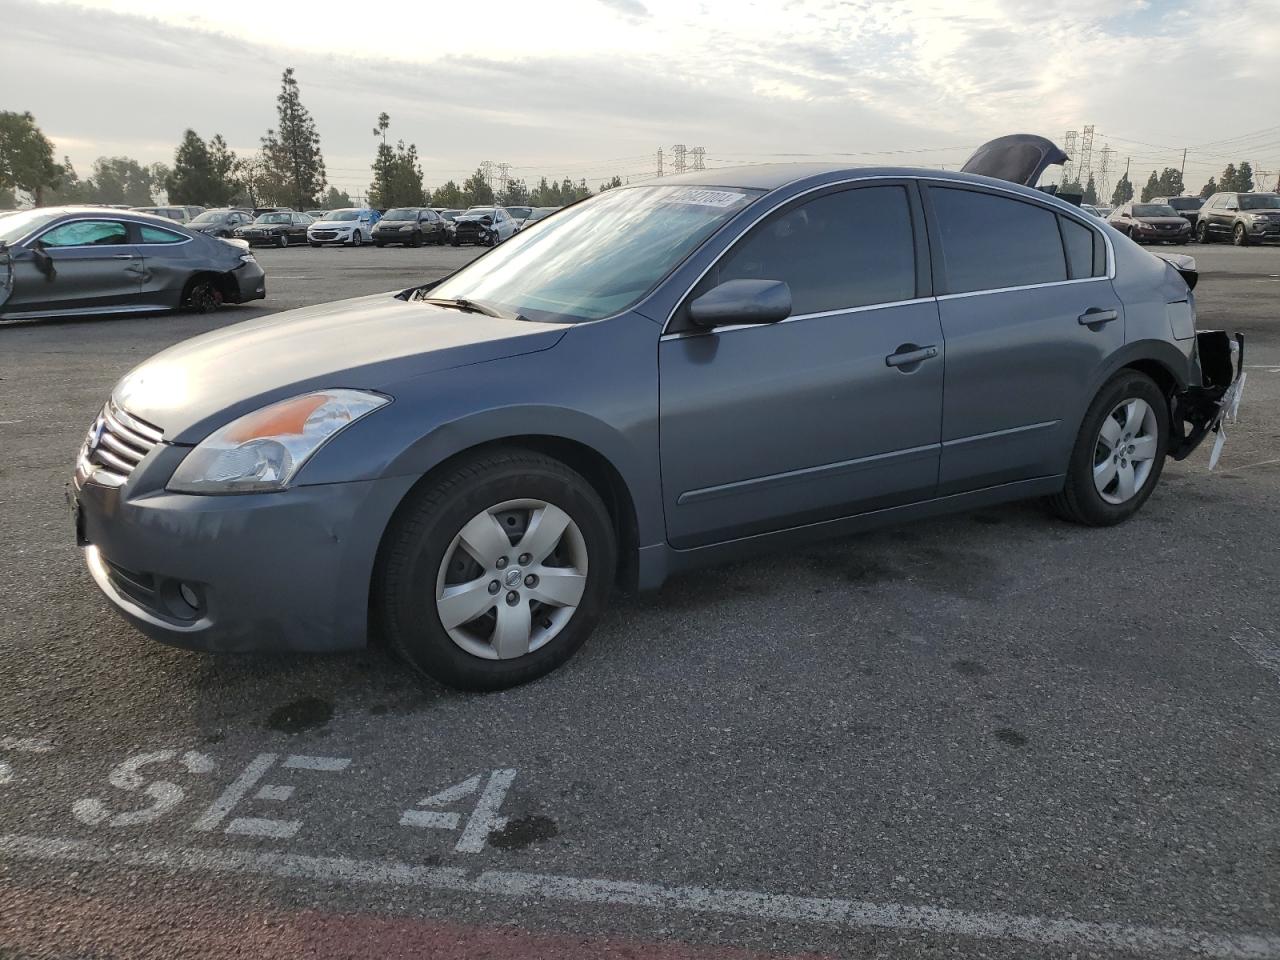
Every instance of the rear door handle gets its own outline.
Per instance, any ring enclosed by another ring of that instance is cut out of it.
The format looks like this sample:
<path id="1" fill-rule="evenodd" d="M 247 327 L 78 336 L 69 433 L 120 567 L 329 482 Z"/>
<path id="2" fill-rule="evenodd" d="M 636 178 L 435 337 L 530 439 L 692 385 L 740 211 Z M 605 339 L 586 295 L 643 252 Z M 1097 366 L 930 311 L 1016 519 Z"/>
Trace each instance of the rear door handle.
<path id="1" fill-rule="evenodd" d="M 1078 317 L 1078 323 L 1081 325 L 1091 326 L 1104 324 L 1118 319 L 1119 315 L 1117 309 L 1112 309 L 1090 308 Z"/>
<path id="2" fill-rule="evenodd" d="M 937 356 L 939 352 L 935 344 L 892 354 L 885 358 L 886 365 L 890 367 L 900 367 L 912 365 Z"/>

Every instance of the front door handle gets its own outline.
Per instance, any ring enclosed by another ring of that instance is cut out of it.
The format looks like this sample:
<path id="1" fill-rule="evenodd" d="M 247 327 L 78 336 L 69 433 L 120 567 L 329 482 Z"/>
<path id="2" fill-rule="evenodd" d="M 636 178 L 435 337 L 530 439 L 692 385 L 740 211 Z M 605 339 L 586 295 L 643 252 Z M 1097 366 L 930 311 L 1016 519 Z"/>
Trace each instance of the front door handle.
<path id="1" fill-rule="evenodd" d="M 939 352 L 935 344 L 922 347 L 907 349 L 899 348 L 899 352 L 886 356 L 885 362 L 888 367 L 907 367 L 937 356 Z"/>
<path id="2" fill-rule="evenodd" d="M 1078 323 L 1081 325 L 1092 326 L 1104 324 L 1118 319 L 1120 313 L 1115 309 L 1090 308 L 1078 317 Z"/>
<path id="3" fill-rule="evenodd" d="M 136 255 L 128 254 L 122 255 L 114 255 L 112 259 L 121 260 L 131 260 L 136 259 Z"/>

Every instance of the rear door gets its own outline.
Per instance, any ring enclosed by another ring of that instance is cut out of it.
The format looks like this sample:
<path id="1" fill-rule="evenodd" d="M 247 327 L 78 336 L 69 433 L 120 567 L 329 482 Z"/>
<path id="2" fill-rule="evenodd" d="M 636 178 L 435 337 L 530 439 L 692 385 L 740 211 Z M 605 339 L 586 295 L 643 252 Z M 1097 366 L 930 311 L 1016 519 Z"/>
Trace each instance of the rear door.
<path id="1" fill-rule="evenodd" d="M 1125 343 L 1122 307 L 1109 278 L 1109 253 L 1103 234 L 1082 215 L 1066 214 L 1049 205 L 986 188 L 932 182 L 925 191 L 941 323 L 947 349 L 938 496 L 1063 473 L 1087 399 L 1084 394 L 1107 357 Z"/>
<path id="2" fill-rule="evenodd" d="M 131 241 L 128 225 L 122 221 L 104 218 L 68 221 L 55 225 L 24 245 L 23 252 L 13 251 L 14 284 L 7 308 L 10 312 L 46 310 L 93 312 L 100 309 L 136 304 L 141 287 L 144 269 L 140 251 Z M 35 244 L 40 244 L 52 267 L 51 274 L 42 270 L 34 250 Z"/>
<path id="3" fill-rule="evenodd" d="M 186 284 L 193 273 L 192 252 L 195 241 L 175 231 L 148 224 L 139 224 L 138 248 L 142 255 L 143 269 L 142 273 L 141 302 L 171 308 L 180 306 Z"/>
<path id="4" fill-rule="evenodd" d="M 660 342 L 660 448 L 668 539 L 677 547 L 696 546 L 931 498 L 937 479 L 943 376 L 942 339 L 935 302 L 929 296 L 924 227 L 915 186 L 906 181 L 832 187 L 788 204 L 763 219 L 729 248 L 693 289 Z M 726 326 L 707 332 L 687 324 L 686 303 L 725 281 L 742 278 L 784 280 L 792 290 L 792 317 L 776 324 Z M 915 362 L 896 362 L 914 351 L 922 352 Z"/>

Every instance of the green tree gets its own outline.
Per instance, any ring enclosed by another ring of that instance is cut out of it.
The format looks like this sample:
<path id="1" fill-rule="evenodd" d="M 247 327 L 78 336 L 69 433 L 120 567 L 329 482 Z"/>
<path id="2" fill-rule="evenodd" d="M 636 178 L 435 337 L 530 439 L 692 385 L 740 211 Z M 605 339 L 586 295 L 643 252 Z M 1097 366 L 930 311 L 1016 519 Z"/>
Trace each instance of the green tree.
<path id="1" fill-rule="evenodd" d="M 503 205 L 519 205 L 523 206 L 531 204 L 529 189 L 522 179 L 514 179 L 509 181 L 505 192 L 498 197 L 498 202 Z"/>
<path id="2" fill-rule="evenodd" d="M 494 194 L 492 189 L 486 181 L 481 169 L 477 168 L 473 174 L 465 180 L 461 189 L 464 206 L 488 205 L 494 203 Z"/>
<path id="3" fill-rule="evenodd" d="M 63 172 L 58 185 L 46 191 L 46 201 L 51 204 L 83 204 L 94 199 L 94 186 L 91 181 L 81 181 L 69 157 L 64 156 L 61 166 Z"/>
<path id="4" fill-rule="evenodd" d="M 1234 163 L 1229 163 L 1219 179 L 1219 191 L 1230 192 L 1238 190 L 1237 183 L 1237 172 Z"/>
<path id="5" fill-rule="evenodd" d="M 94 161 L 93 168 L 91 197 L 96 202 L 110 204 L 126 204 L 132 206 L 152 205 L 152 173 L 132 158 L 122 157 L 99 157 Z"/>
<path id="6" fill-rule="evenodd" d="M 1206 199 L 1219 191 L 1218 185 L 1214 178 L 1211 176 L 1199 193 L 1200 198 Z"/>
<path id="7" fill-rule="evenodd" d="M 54 160 L 52 143 L 42 133 L 30 112 L 0 111 L 0 191 L 12 192 L 16 188 L 29 193 L 37 206 L 44 204 L 46 190 L 58 186 L 63 170 Z"/>
<path id="8" fill-rule="evenodd" d="M 1112 193 L 1111 202 L 1112 206 L 1118 206 L 1131 200 L 1134 192 L 1132 184 L 1128 177 L 1127 172 L 1120 177 Z"/>
<path id="9" fill-rule="evenodd" d="M 264 159 L 267 165 L 267 181 L 277 185 L 281 193 L 277 203 L 286 203 L 297 209 L 312 208 L 327 186 L 325 166 L 320 148 L 320 139 L 313 119 L 301 101 L 298 83 L 294 76 L 294 70 L 291 66 L 282 73 L 281 91 L 277 98 L 278 127 L 268 130 L 262 141 Z"/>
<path id="10" fill-rule="evenodd" d="M 1234 189 L 1241 192 L 1250 192 L 1254 190 L 1255 186 L 1251 164 L 1246 160 L 1242 160 L 1237 169 L 1237 174 Z"/>
<path id="11" fill-rule="evenodd" d="M 410 143 L 407 147 L 402 139 L 393 148 L 386 142 L 386 132 L 389 127 L 389 115 L 384 112 L 379 115 L 373 134 L 381 138 L 373 165 L 374 178 L 369 189 L 369 204 L 375 208 L 384 209 L 399 206 L 421 206 L 426 204 L 426 193 L 423 188 L 422 173 L 418 160 L 416 145 Z"/>
<path id="12" fill-rule="evenodd" d="M 1082 202 L 1089 204 L 1096 204 L 1098 201 L 1097 188 L 1094 176 L 1090 173 L 1087 183 L 1083 191 Z"/>
<path id="13" fill-rule="evenodd" d="M 1161 186 L 1156 171 L 1152 170 L 1148 180 L 1142 189 L 1140 196 L 1142 202 L 1148 201 L 1153 197 L 1159 195 L 1161 191 Z"/>
<path id="14" fill-rule="evenodd" d="M 216 134 L 206 144 L 209 155 L 211 175 L 210 193 L 205 202 L 211 205 L 220 207 L 228 205 L 239 188 L 238 179 L 239 158 L 230 148 L 221 134 Z"/>
<path id="15" fill-rule="evenodd" d="M 1152 196 L 1164 196 L 1168 197 L 1179 196 L 1184 192 L 1185 188 L 1181 171 L 1177 168 L 1167 167 L 1162 170 L 1158 182 L 1158 192 Z"/>
<path id="16" fill-rule="evenodd" d="M 463 192 L 454 180 L 449 180 L 431 194 L 430 205 L 443 208 L 460 208 L 465 206 Z"/>
<path id="17" fill-rule="evenodd" d="M 619 175 L 614 175 L 610 180 L 602 181 L 599 187 L 599 192 L 603 192 L 607 190 L 623 186 L 623 182 Z"/>
<path id="18" fill-rule="evenodd" d="M 322 204 L 325 209 L 330 210 L 351 207 L 353 204 L 352 200 L 346 191 L 339 191 L 336 187 L 330 186 Z"/>
<path id="19" fill-rule="evenodd" d="M 1058 186 L 1058 194 L 1084 195 L 1084 188 L 1078 179 L 1070 181 L 1065 181 Z"/>
<path id="20" fill-rule="evenodd" d="M 11 189 L 2 189 L 0 192 L 0 210 L 12 210 L 16 208 L 16 197 Z"/>
<path id="21" fill-rule="evenodd" d="M 217 205 L 213 198 L 217 188 L 212 159 L 208 146 L 193 129 L 187 129 L 175 153 L 174 164 L 164 184 L 170 203 L 194 205 L 204 204 Z"/>

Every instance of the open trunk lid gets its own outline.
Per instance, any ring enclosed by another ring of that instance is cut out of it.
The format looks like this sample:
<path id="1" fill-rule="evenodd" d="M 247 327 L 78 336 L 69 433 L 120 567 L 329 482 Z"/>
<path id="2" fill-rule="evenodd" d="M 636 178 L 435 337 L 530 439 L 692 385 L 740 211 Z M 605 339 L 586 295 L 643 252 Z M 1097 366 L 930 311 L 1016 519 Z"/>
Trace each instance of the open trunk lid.
<path id="1" fill-rule="evenodd" d="M 980 146 L 963 165 L 962 172 L 991 177 L 1031 187 L 1035 187 L 1040 176 L 1048 166 L 1064 164 L 1069 158 L 1063 151 L 1047 138 L 1030 134 L 1013 134 L 994 139 Z"/>

